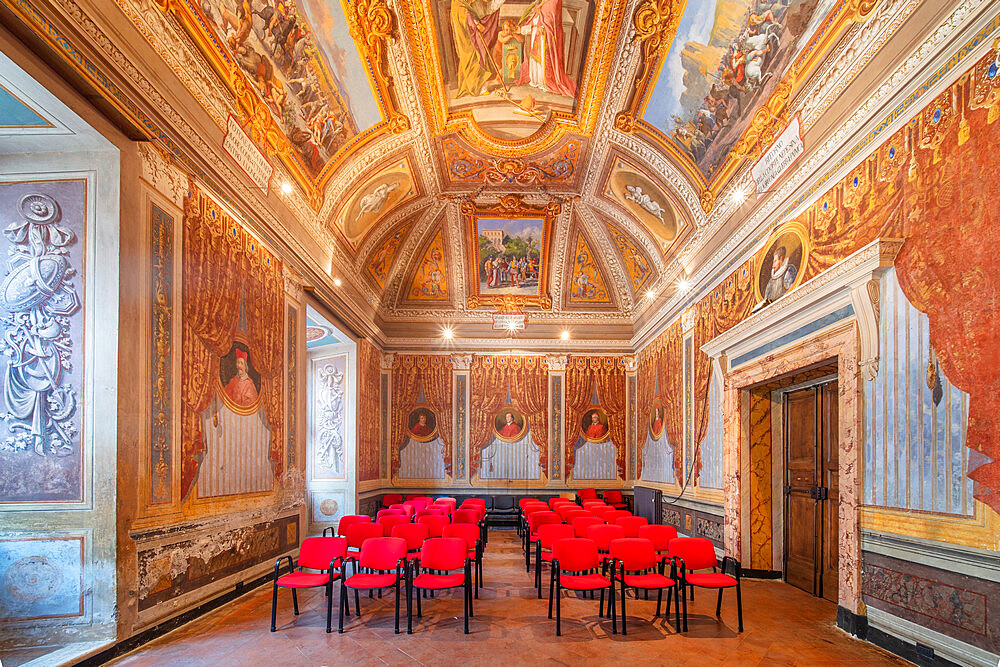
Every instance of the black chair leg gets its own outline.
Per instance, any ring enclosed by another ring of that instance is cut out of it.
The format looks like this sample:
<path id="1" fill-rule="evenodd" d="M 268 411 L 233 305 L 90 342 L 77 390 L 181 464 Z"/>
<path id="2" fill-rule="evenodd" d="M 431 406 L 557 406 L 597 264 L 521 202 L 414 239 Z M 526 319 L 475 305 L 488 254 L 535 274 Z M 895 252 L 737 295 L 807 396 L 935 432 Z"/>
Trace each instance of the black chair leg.
<path id="1" fill-rule="evenodd" d="M 604 614 L 605 604 L 605 590 L 601 588 L 600 594 L 599 613 L 599 617 L 604 617 L 605 613 Z"/>
<path id="2" fill-rule="evenodd" d="M 299 615 L 299 611 L 297 601 L 296 589 L 292 588 L 291 590 L 293 602 L 293 609 L 295 615 Z"/>
<path id="3" fill-rule="evenodd" d="M 270 631 L 275 633 L 276 629 L 276 605 L 277 601 L 278 589 L 276 582 L 273 587 L 272 603 L 271 618 L 271 622 Z"/>
<path id="4" fill-rule="evenodd" d="M 717 618 L 721 617 L 721 608 L 723 592 L 722 587 L 718 591 L 717 601 L 716 614 Z"/>
<path id="5" fill-rule="evenodd" d="M 622 634 L 627 636 L 627 630 L 626 621 L 627 617 L 626 612 L 626 589 L 624 579 L 625 575 L 623 571 L 622 575 L 621 592 L 621 616 Z"/>
<path id="6" fill-rule="evenodd" d="M 669 617 L 670 603 L 673 598 L 675 613 L 675 627 L 676 631 L 681 632 L 681 626 L 680 617 L 681 609 L 680 595 L 674 596 L 675 589 L 671 589 L 668 593 L 668 603 L 667 614 Z"/>
<path id="7" fill-rule="evenodd" d="M 556 603 L 556 619 L 557 629 L 556 636 L 561 636 L 561 586 L 557 588 L 555 605 Z"/>
<path id="8" fill-rule="evenodd" d="M 741 590 L 739 580 L 737 580 L 736 593 L 737 600 L 738 620 L 738 628 L 739 632 L 743 632 L 743 617 L 742 613 Z"/>
<path id="9" fill-rule="evenodd" d="M 325 588 L 327 600 L 327 617 L 326 632 L 331 633 L 332 609 L 332 592 L 333 584 L 331 580 Z"/>
<path id="10" fill-rule="evenodd" d="M 463 588 L 464 616 L 464 634 L 469 634 L 469 610 L 471 598 L 468 573 L 467 572 L 465 584 Z"/>
<path id="11" fill-rule="evenodd" d="M 686 591 L 682 588 L 678 596 L 683 600 L 683 622 L 684 632 L 688 632 L 687 596 Z"/>
<path id="12" fill-rule="evenodd" d="M 343 629 L 344 615 L 345 606 L 349 604 L 346 595 L 346 586 L 342 583 L 341 588 L 339 616 L 338 633 L 343 633 Z"/>
<path id="13" fill-rule="evenodd" d="M 553 615 L 554 582 L 555 574 L 554 569 L 550 573 L 549 603 L 548 606 L 548 618 L 551 619 Z"/>
<path id="14" fill-rule="evenodd" d="M 398 575 L 397 576 L 395 587 L 395 619 L 394 634 L 400 634 L 399 621 L 400 599 L 400 579 Z"/>
<path id="15" fill-rule="evenodd" d="M 656 611 L 654 617 L 659 617 L 661 612 L 662 593 L 662 589 L 657 590 L 657 604 Z M 648 597 L 648 589 L 647 591 L 647 599 Z"/>
<path id="16" fill-rule="evenodd" d="M 356 612 L 356 616 L 360 618 L 360 597 L 358 589 L 355 589 L 354 593 L 355 601 Z"/>

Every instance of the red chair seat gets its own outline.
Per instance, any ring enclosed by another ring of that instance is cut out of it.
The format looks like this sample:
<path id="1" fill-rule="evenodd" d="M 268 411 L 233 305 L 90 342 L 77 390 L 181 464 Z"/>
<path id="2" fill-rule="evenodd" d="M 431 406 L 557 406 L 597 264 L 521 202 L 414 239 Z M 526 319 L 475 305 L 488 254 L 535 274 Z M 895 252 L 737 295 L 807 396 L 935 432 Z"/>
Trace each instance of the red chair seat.
<path id="1" fill-rule="evenodd" d="M 293 572 L 280 577 L 277 581 L 277 586 L 292 588 L 325 586 L 329 580 L 329 575 L 325 573 L 321 574 L 316 573 L 298 572 Z M 340 576 L 335 573 L 334 581 Z"/>
<path id="2" fill-rule="evenodd" d="M 646 589 L 655 589 L 672 587 L 676 584 L 674 580 L 659 574 L 643 574 L 639 575 L 624 575 L 625 586 Z"/>
<path id="3" fill-rule="evenodd" d="M 696 586 L 710 588 L 719 588 L 732 587 L 737 585 L 737 581 L 735 577 L 720 573 L 688 573 L 686 576 L 687 583 Z"/>
<path id="4" fill-rule="evenodd" d="M 551 562 L 553 558 L 551 552 L 542 552 L 541 557 L 542 557 L 542 561 L 547 562 Z"/>
<path id="5" fill-rule="evenodd" d="M 350 588 L 366 589 L 375 588 L 383 588 L 396 585 L 396 574 L 390 574 L 358 573 L 352 576 L 344 581 L 344 585 Z"/>
<path id="6" fill-rule="evenodd" d="M 417 552 L 409 553 L 407 555 L 407 559 L 412 561 L 413 560 L 419 560 L 420 556 L 420 551 L 415 551 Z"/>
<path id="7" fill-rule="evenodd" d="M 581 591 L 602 589 L 608 587 L 610 582 L 608 578 L 597 574 L 590 574 L 586 575 L 561 575 L 561 584 L 562 588 Z"/>
<path id="8" fill-rule="evenodd" d="M 464 574 L 447 574 L 441 575 L 435 574 L 423 573 L 414 578 L 413 583 L 414 586 L 422 589 L 443 589 L 463 586 L 465 582 Z"/>
<path id="9" fill-rule="evenodd" d="M 623 502 L 621 503 L 608 503 L 609 506 L 614 508 L 617 510 L 627 509 L 628 508 L 628 504 Z"/>

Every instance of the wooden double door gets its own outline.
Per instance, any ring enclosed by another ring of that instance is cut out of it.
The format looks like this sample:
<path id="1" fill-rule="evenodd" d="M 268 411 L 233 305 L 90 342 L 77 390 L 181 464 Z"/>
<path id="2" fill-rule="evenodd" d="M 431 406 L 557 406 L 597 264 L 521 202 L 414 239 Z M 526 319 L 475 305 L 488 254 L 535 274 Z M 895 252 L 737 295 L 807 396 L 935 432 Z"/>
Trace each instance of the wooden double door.
<path id="1" fill-rule="evenodd" d="M 787 582 L 815 595 L 837 602 L 839 553 L 838 548 L 839 467 L 838 462 L 838 397 L 837 380 L 788 392 L 783 395 L 783 414 L 785 453 L 785 517 L 785 576 Z"/>

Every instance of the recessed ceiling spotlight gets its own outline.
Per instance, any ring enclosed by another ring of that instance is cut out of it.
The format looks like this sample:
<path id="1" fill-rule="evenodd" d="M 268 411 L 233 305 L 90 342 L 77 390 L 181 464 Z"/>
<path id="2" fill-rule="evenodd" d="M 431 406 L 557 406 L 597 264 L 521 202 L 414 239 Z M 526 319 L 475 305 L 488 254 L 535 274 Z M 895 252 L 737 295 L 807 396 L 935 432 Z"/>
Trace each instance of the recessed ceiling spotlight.
<path id="1" fill-rule="evenodd" d="M 646 298 L 651 299 L 655 298 L 655 293 L 652 289 L 648 289 L 645 293 Z"/>
<path id="2" fill-rule="evenodd" d="M 569 330 L 565 330 L 561 332 L 561 339 L 564 340 L 569 340 L 570 336 L 570 334 Z"/>
<path id="3" fill-rule="evenodd" d="M 686 293 L 691 287 L 691 283 L 686 279 L 680 279 L 677 283 L 677 289 L 679 293 Z"/>
<path id="4" fill-rule="evenodd" d="M 339 278 L 335 278 L 334 277 L 333 282 L 336 287 L 340 287 L 342 284 L 342 280 Z"/>
<path id="5" fill-rule="evenodd" d="M 454 337 L 454 333 L 452 329 L 450 327 L 446 327 L 443 331 L 442 334 L 443 338 L 447 339 L 451 339 Z"/>
<path id="6" fill-rule="evenodd" d="M 735 206 L 741 206 L 745 202 L 747 198 L 747 194 L 742 185 L 739 185 L 732 191 L 731 198 L 732 201 Z"/>
<path id="7" fill-rule="evenodd" d="M 507 323 L 507 329 L 510 331 L 516 331 L 518 325 L 516 324 L 518 323 L 513 320 L 512 320 Z"/>
<path id="8" fill-rule="evenodd" d="M 293 188 L 291 184 L 287 182 L 283 182 L 280 187 L 282 193 L 287 195 L 292 193 Z"/>

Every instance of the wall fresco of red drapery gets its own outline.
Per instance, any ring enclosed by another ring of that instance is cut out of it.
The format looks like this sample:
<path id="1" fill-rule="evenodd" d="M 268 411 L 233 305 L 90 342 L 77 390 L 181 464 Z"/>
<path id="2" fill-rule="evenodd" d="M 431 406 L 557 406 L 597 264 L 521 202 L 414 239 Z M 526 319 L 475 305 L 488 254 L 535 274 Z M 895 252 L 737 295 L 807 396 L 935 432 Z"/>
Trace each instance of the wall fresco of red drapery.
<path id="1" fill-rule="evenodd" d="M 544 475 L 548 472 L 548 365 L 543 357 L 503 355 L 475 356 L 470 373 L 470 408 L 469 413 L 470 435 L 470 478 L 478 473 L 481 460 L 481 451 L 488 443 L 493 433 L 495 417 L 503 407 L 509 392 L 512 403 L 525 417 L 533 442 L 540 448 L 539 462 Z"/>
<path id="2" fill-rule="evenodd" d="M 447 475 L 451 476 L 453 463 L 452 440 L 452 367 L 449 356 L 433 355 L 398 355 L 395 359 L 392 372 L 392 420 L 391 475 L 398 475 L 400 464 L 399 451 L 408 438 L 409 425 L 408 421 L 410 413 L 418 403 L 419 392 L 422 388 L 426 405 L 435 413 L 439 436 L 444 448 L 443 456 Z"/>
<path id="3" fill-rule="evenodd" d="M 622 357 L 574 357 L 569 359 L 566 369 L 566 397 L 565 424 L 566 456 L 565 463 L 567 476 L 571 475 L 575 462 L 575 444 L 581 431 L 581 419 L 592 402 L 593 393 L 596 385 L 599 404 L 608 416 L 610 439 L 615 446 L 618 475 L 624 480 L 626 472 L 626 446 L 627 402 L 625 367 Z"/>
<path id="4" fill-rule="evenodd" d="M 272 436 L 270 452 L 275 478 L 281 476 L 283 456 L 283 378 L 284 287 L 281 263 L 238 223 L 227 215 L 191 182 L 184 206 L 182 301 L 182 451 L 181 494 L 185 498 L 192 489 L 205 449 L 204 435 L 201 426 L 201 413 L 209 406 L 218 387 L 219 359 L 230 351 L 239 322 L 241 298 L 245 299 L 246 335 L 253 365 L 261 377 L 261 405 L 265 412 Z"/>
<path id="5" fill-rule="evenodd" d="M 361 339 L 358 345 L 359 390 L 358 395 L 359 416 L 358 465 L 358 477 L 361 482 L 379 479 L 380 426 L 381 420 L 377 418 L 373 412 L 380 404 L 380 386 L 381 378 L 379 349 L 368 339 Z"/>
<path id="6" fill-rule="evenodd" d="M 802 279 L 808 281 L 879 237 L 905 239 L 895 263 L 899 284 L 914 306 L 929 316 L 931 341 L 943 372 L 956 387 L 970 394 L 966 445 L 973 451 L 969 475 L 976 483 L 975 497 L 1000 513 L 1000 346 L 996 345 L 996 323 L 1000 321 L 1000 267 L 994 255 L 1000 244 L 1000 212 L 994 201 L 1000 174 L 1000 76 L 989 77 L 989 68 L 999 57 L 994 49 L 954 84 L 928 103 L 916 116 L 794 220 L 807 227 L 811 252 Z M 695 442 L 703 440 L 708 423 L 708 388 L 712 365 L 699 347 L 749 316 L 754 303 L 752 280 L 764 251 L 739 267 L 695 305 Z M 675 324 L 650 345 L 663 350 L 664 368 L 681 370 L 683 357 Z M 675 443 L 671 415 L 683 414 L 683 395 L 661 374 L 669 438 Z"/>

